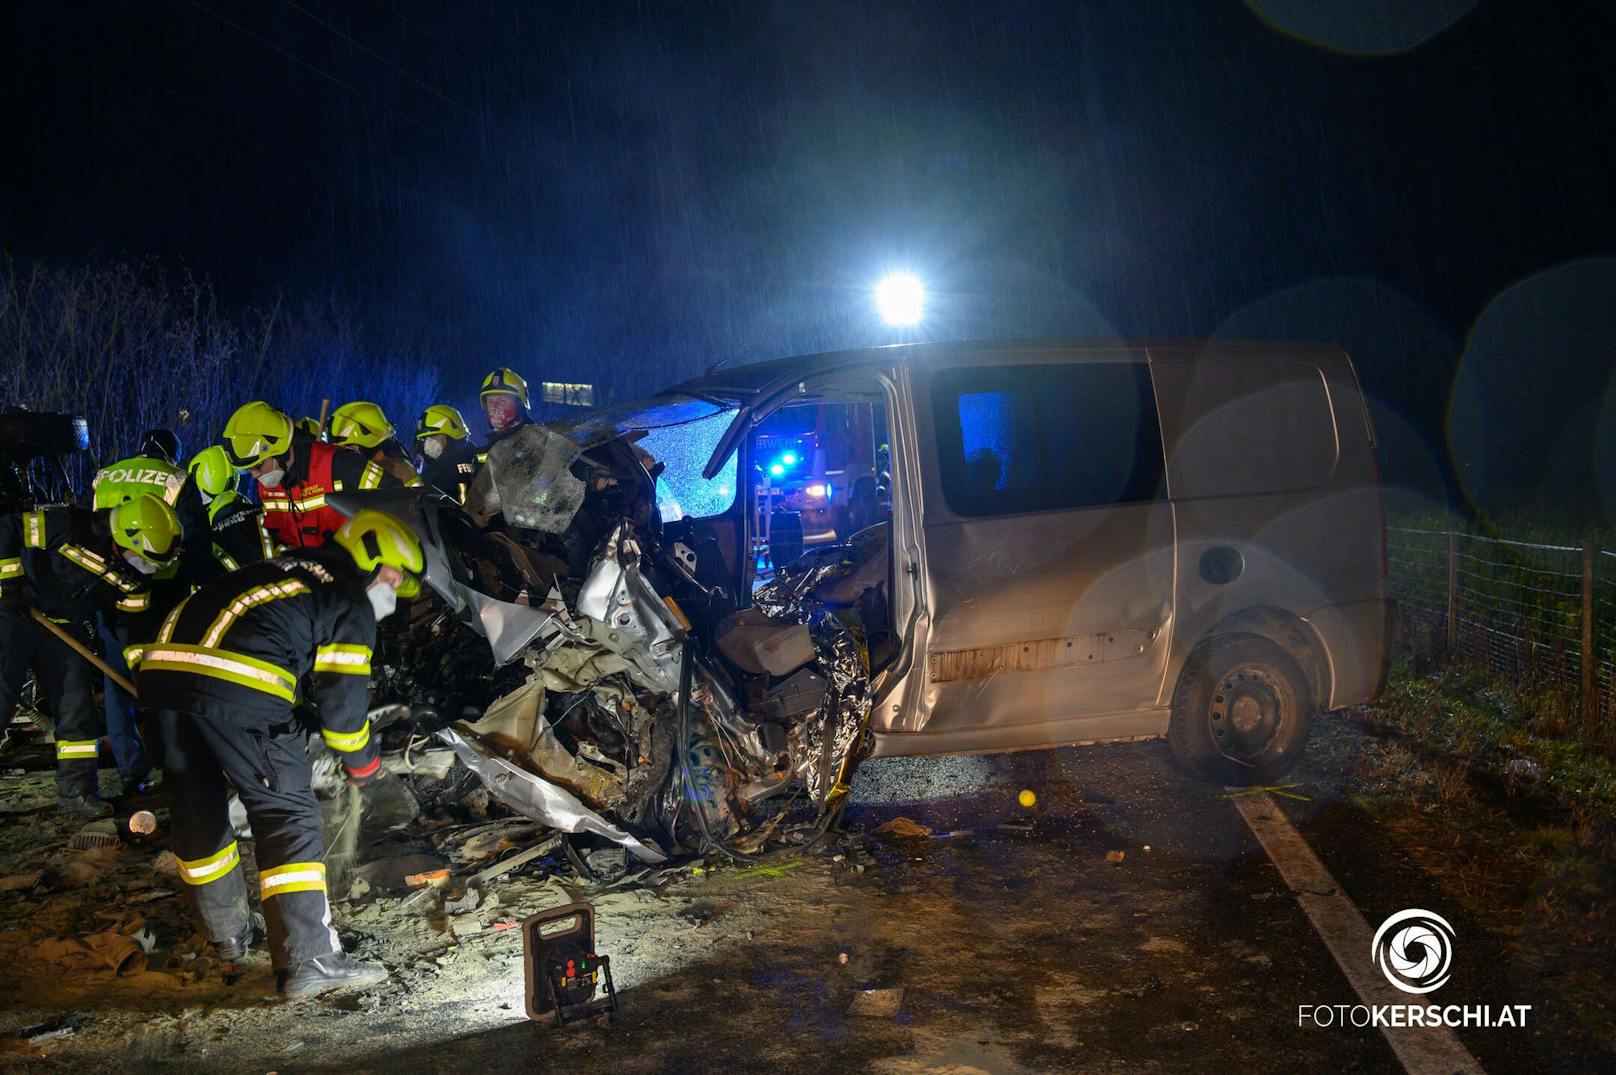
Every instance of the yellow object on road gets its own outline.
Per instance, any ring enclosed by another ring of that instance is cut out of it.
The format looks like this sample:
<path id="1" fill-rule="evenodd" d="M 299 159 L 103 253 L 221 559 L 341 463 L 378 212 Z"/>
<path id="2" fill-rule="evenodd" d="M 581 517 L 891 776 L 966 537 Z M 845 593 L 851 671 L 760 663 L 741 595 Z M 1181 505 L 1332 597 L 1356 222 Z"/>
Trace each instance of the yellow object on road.
<path id="1" fill-rule="evenodd" d="M 1031 808 L 1037 803 L 1037 796 L 1032 790 L 1029 789 L 1020 791 L 1018 798 L 1020 805 L 1025 808 Z"/>

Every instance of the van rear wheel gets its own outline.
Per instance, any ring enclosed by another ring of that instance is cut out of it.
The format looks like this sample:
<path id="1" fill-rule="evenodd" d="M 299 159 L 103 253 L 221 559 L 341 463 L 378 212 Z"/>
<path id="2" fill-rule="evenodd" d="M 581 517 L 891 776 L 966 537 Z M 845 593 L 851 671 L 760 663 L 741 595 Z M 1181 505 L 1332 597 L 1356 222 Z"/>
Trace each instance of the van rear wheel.
<path id="1" fill-rule="evenodd" d="M 1174 693 L 1168 736 L 1174 758 L 1197 776 L 1220 784 L 1243 785 L 1269 782 L 1287 772 L 1301 756 L 1312 720 L 1314 704 L 1307 678 L 1290 654 L 1265 639 L 1249 637 L 1204 643 L 1191 654 Z"/>

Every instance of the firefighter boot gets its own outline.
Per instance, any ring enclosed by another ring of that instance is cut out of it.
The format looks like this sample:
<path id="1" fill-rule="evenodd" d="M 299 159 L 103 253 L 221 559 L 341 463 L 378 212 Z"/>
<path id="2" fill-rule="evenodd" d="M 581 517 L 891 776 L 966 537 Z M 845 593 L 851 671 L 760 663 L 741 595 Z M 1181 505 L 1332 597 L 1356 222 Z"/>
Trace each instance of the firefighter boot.
<path id="1" fill-rule="evenodd" d="M 337 989 L 359 988 L 376 984 L 386 979 L 389 973 L 382 965 L 359 962 L 340 951 L 302 962 L 278 973 L 280 991 L 287 1000 L 311 996 Z"/>

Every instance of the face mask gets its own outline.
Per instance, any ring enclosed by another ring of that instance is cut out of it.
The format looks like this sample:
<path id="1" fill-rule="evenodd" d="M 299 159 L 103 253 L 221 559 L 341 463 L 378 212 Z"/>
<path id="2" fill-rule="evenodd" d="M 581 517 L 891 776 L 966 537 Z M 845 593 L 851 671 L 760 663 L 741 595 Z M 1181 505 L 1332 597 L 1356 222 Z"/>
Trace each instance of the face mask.
<path id="1" fill-rule="evenodd" d="M 366 594 L 378 622 L 386 618 L 395 611 L 397 603 L 397 592 L 394 587 L 385 583 L 378 581 L 367 589 Z"/>
<path id="2" fill-rule="evenodd" d="M 431 459 L 436 459 L 440 457 L 444 449 L 444 437 L 434 436 L 423 439 L 422 446 L 423 455 Z"/>
<path id="3" fill-rule="evenodd" d="M 155 574 L 158 569 L 158 565 L 148 560 L 142 556 L 130 550 L 123 550 L 122 554 L 126 562 L 139 573 L 149 576 Z"/>
<path id="4" fill-rule="evenodd" d="M 261 485 L 266 488 L 278 488 L 281 484 L 285 476 L 285 470 L 282 468 L 269 471 L 258 476 L 258 480 Z"/>

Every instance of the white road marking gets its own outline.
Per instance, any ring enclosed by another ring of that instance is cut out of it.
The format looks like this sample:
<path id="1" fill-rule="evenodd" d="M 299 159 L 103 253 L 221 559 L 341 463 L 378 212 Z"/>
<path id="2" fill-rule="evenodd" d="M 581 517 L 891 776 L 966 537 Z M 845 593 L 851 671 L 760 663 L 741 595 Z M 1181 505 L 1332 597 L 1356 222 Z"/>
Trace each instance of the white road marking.
<path id="1" fill-rule="evenodd" d="M 1430 1003 L 1427 999 L 1402 993 L 1388 982 L 1371 960 L 1373 933 L 1363 916 L 1270 797 L 1262 793 L 1244 793 L 1233 802 L 1269 856 L 1364 1005 L 1368 1006 Z M 1484 1070 L 1448 1027 L 1385 1027 L 1379 1028 L 1409 1075 L 1449 1075 L 1453 1073 L 1479 1073 Z"/>

